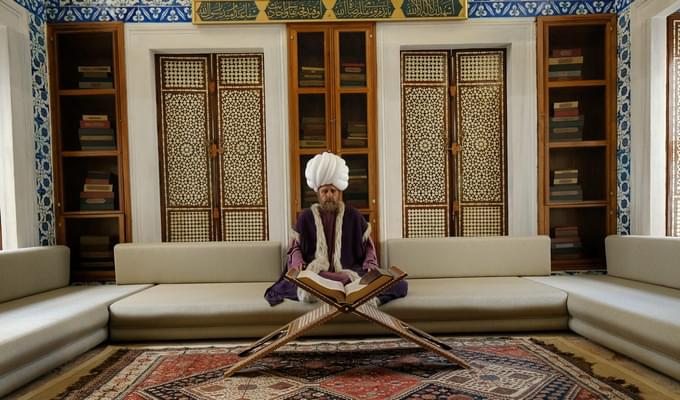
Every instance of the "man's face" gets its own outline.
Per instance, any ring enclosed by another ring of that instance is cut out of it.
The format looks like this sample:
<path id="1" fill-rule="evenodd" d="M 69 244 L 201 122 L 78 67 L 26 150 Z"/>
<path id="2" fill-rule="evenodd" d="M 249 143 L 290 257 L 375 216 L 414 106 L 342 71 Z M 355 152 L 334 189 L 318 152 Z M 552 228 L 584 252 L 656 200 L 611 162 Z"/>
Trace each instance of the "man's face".
<path id="1" fill-rule="evenodd" d="M 319 188 L 318 193 L 318 198 L 321 208 L 327 211 L 333 211 L 337 210 L 340 195 L 340 191 L 336 187 L 332 185 L 324 185 Z"/>

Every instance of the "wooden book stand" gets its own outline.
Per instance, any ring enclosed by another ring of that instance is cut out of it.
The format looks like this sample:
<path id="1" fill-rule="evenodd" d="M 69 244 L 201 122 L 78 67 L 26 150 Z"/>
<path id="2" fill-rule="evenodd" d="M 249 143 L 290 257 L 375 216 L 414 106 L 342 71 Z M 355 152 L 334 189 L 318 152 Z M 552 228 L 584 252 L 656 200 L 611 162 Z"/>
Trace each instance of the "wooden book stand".
<path id="1" fill-rule="evenodd" d="M 264 357 L 278 348 L 293 340 L 314 327 L 324 323 L 344 313 L 351 313 L 378 324 L 390 330 L 400 336 L 422 347 L 440 355 L 463 368 L 469 368 L 468 364 L 463 360 L 450 352 L 451 347 L 431 335 L 408 324 L 380 310 L 372 305 L 364 303 L 406 277 L 406 273 L 396 267 L 390 267 L 394 279 L 374 289 L 353 303 L 340 303 L 301 281 L 297 280 L 295 271 L 290 271 L 284 277 L 316 296 L 325 303 L 290 322 L 262 338 L 238 354 L 241 357 L 245 357 L 235 363 L 225 372 L 224 376 L 229 377 L 241 369 Z"/>

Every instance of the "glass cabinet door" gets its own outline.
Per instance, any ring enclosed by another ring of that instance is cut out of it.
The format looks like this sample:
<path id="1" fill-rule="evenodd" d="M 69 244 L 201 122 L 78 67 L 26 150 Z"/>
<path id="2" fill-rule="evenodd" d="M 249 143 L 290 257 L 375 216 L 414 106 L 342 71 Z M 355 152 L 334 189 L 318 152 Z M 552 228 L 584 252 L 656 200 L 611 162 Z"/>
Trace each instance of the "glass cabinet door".
<path id="1" fill-rule="evenodd" d="M 324 45 L 325 37 L 325 32 L 298 32 L 297 40 L 298 72 L 298 85 L 300 88 L 309 87 L 325 87 L 326 71 L 324 56 L 325 52 Z"/>
<path id="2" fill-rule="evenodd" d="M 342 193 L 343 201 L 348 205 L 363 211 L 369 209 L 369 194 L 368 155 L 343 155 L 349 169 L 349 180 L 347 189 Z"/>
<path id="3" fill-rule="evenodd" d="M 362 31 L 350 31 L 348 32 L 339 32 L 339 75 L 340 87 L 366 87 L 367 80 L 366 76 L 366 32 Z"/>
<path id="4" fill-rule="evenodd" d="M 298 106 L 299 118 L 298 122 L 299 130 L 299 146 L 302 148 L 327 148 L 326 123 L 326 105 L 325 107 L 326 98 L 325 94 L 300 94 L 298 98 Z"/>
<path id="5" fill-rule="evenodd" d="M 341 146 L 344 148 L 366 148 L 368 144 L 367 102 L 366 93 L 344 93 L 340 95 L 340 118 Z"/>
<path id="6" fill-rule="evenodd" d="M 316 24 L 288 24 L 289 52 L 291 64 L 289 69 L 290 117 L 292 220 L 293 224 L 300 211 L 317 202 L 317 194 L 306 186 L 305 170 L 308 160 L 326 150 L 344 157 L 347 163 L 350 177 L 348 187 L 342 194 L 342 199 L 347 205 L 358 209 L 370 223 L 377 224 L 378 214 L 376 196 L 376 183 L 371 180 L 376 174 L 376 158 L 374 145 L 375 107 L 373 69 L 375 64 L 374 23 L 332 23 Z M 377 230 L 373 230 L 373 239 L 377 241 Z"/>

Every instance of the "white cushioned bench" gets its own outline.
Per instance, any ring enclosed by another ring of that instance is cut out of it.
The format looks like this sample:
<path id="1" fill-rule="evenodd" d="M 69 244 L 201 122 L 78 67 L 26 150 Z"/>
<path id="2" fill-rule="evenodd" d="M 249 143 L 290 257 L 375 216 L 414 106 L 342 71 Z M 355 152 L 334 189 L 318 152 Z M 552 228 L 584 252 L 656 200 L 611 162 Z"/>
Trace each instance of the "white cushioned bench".
<path id="1" fill-rule="evenodd" d="M 69 249 L 63 245 L 0 251 L 0 397 L 59 365 L 79 355 L 107 339 L 109 315 L 108 306 L 115 301 L 151 285 L 137 285 L 69 286 Z"/>
<path id="2" fill-rule="evenodd" d="M 629 236 L 608 236 L 606 240 L 607 275 L 601 276 L 594 275 L 558 276 L 531 278 L 537 281 L 568 292 L 567 308 L 570 316 L 569 327 L 575 332 L 612 349 L 635 359 L 680 380 L 680 238 Z"/>

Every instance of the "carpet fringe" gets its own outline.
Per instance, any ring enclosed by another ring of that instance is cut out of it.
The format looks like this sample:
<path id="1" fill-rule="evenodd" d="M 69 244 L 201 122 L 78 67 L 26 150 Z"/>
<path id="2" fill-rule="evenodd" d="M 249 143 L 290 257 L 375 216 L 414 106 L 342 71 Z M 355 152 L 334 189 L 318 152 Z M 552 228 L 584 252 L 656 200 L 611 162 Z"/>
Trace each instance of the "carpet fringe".
<path id="1" fill-rule="evenodd" d="M 54 400 L 61 400 L 85 387 L 87 384 L 91 383 L 92 379 L 96 377 L 121 360 L 122 358 L 130 353 L 129 349 L 122 348 L 117 350 L 102 362 L 93 368 L 87 373 L 82 376 L 75 382 L 70 385 L 61 393 L 54 398 Z"/>
<path id="2" fill-rule="evenodd" d="M 573 353 L 560 350 L 557 346 L 554 345 L 535 338 L 529 338 L 532 342 L 566 359 L 574 365 L 589 375 L 610 385 L 623 392 L 635 400 L 644 400 L 640 393 L 640 389 L 636 386 L 634 384 L 628 383 L 623 379 L 610 376 L 606 377 L 596 374 L 593 370 L 594 363 L 588 361 L 581 357 L 577 356 Z"/>

